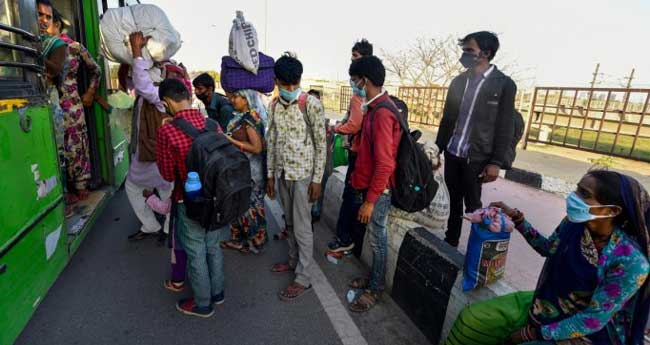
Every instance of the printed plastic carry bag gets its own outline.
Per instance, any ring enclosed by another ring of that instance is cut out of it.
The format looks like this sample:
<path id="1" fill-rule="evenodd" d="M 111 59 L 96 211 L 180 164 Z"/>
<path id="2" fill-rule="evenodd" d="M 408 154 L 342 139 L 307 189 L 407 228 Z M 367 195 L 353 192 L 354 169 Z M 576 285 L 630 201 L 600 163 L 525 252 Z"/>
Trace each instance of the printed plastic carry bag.
<path id="1" fill-rule="evenodd" d="M 229 55 L 241 66 L 248 71 L 256 75 L 260 64 L 259 49 L 259 43 L 256 30 L 250 22 L 245 21 L 242 11 L 236 11 L 236 17 L 233 21 L 233 25 L 230 33 L 229 42 Z"/>
<path id="2" fill-rule="evenodd" d="M 435 196 L 429 206 L 420 212 L 410 213 L 399 209 L 395 207 L 391 208 L 391 216 L 415 222 L 433 230 L 442 230 L 446 229 L 448 219 L 450 210 L 450 196 L 442 173 L 442 169 L 438 169 L 434 174 L 434 179 L 440 184 Z M 425 151 L 431 160 L 434 166 L 439 164 L 438 156 L 439 150 L 437 146 L 431 142 L 425 142 L 424 147 Z"/>
<path id="3" fill-rule="evenodd" d="M 180 35 L 174 28 L 163 10 L 152 4 L 139 4 L 131 6 L 109 9 L 103 14 L 100 24 L 100 38 L 103 55 L 109 60 L 120 63 L 131 64 L 133 60 L 129 38 L 130 33 L 139 31 L 143 32 L 144 36 L 151 36 L 143 52 L 143 59 L 160 62 L 169 60 L 180 48 L 182 43 Z"/>
<path id="4" fill-rule="evenodd" d="M 463 290 L 468 291 L 480 287 L 489 285 L 502 278 L 505 272 L 507 254 L 511 232 L 514 227 L 511 220 L 499 209 L 493 208 L 485 208 L 477 211 L 473 214 L 469 218 L 472 223 L 465 259 L 463 285 Z"/>

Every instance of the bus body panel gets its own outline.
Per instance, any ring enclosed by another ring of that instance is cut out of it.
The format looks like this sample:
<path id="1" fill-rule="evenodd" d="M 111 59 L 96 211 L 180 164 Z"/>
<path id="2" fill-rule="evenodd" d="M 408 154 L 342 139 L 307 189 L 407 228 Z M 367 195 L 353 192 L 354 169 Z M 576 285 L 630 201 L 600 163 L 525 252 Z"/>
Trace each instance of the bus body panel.
<path id="1" fill-rule="evenodd" d="M 61 196 L 63 191 L 51 116 L 51 111 L 49 105 L 23 107 L 10 112 L 0 113 L 0 176 L 4 176 L 0 185 L 0 194 L 2 198 L 0 205 L 0 249 L 10 244 L 12 240 L 33 223 L 36 218 L 55 200 Z"/>
<path id="2" fill-rule="evenodd" d="M 63 197 L 59 197 L 59 199 L 52 201 L 52 208 L 36 223 L 25 234 L 4 256 L 0 257 L 0 265 L 4 265 L 4 273 L 0 273 L 0 344 L 12 344 L 27 323 L 40 302 L 68 262 L 67 241 L 66 230 L 64 224 L 64 208 Z"/>

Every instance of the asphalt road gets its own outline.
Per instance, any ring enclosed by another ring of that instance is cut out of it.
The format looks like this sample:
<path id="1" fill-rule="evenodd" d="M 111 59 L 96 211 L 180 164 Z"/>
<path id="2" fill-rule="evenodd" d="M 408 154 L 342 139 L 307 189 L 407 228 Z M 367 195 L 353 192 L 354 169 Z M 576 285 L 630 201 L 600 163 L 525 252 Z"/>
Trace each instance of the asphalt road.
<path id="1" fill-rule="evenodd" d="M 225 252 L 226 282 L 226 303 L 218 307 L 214 317 L 203 319 L 183 315 L 175 310 L 176 299 L 190 294 L 189 290 L 177 295 L 164 289 L 162 283 L 169 273 L 169 250 L 158 246 L 153 238 L 134 243 L 127 241 L 127 235 L 139 229 L 139 223 L 131 210 L 124 191 L 119 191 L 110 202 L 70 263 L 53 286 L 16 342 L 17 345 L 130 344 L 144 345 L 189 344 L 193 345 L 300 344 L 426 344 L 426 339 L 395 304 L 389 298 L 366 315 L 350 315 L 345 308 L 346 280 L 361 274 L 365 267 L 358 261 L 349 259 L 337 266 L 327 262 L 323 255 L 326 241 L 331 238 L 331 233 L 320 225 L 316 227 L 315 255 L 322 280 L 317 287 L 297 301 L 286 303 L 279 300 L 277 293 L 290 282 L 291 277 L 274 275 L 268 270 L 272 264 L 286 258 L 286 242 L 271 241 L 261 255 L 244 255 L 231 251 Z M 278 205 L 269 206 L 270 233 L 278 232 Z"/>

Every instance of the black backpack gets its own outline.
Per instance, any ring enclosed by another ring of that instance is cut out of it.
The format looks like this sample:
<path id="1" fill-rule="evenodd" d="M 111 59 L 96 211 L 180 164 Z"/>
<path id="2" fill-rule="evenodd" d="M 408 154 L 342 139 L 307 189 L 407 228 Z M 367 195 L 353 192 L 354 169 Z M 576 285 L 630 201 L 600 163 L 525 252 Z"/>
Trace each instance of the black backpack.
<path id="1" fill-rule="evenodd" d="M 390 94 L 390 98 L 396 106 L 399 112 L 407 123 L 408 123 L 408 107 L 406 103 L 397 97 Z"/>
<path id="2" fill-rule="evenodd" d="M 514 133 L 513 140 L 508 148 L 507 148 L 505 156 L 504 166 L 500 168 L 507 170 L 511 170 L 516 157 L 516 152 L 517 146 L 519 142 L 522 138 L 524 133 L 525 127 L 525 123 L 523 117 L 521 113 L 515 109 L 514 112 Z"/>
<path id="3" fill-rule="evenodd" d="M 186 199 L 184 202 L 188 218 L 198 222 L 208 231 L 217 229 L 225 226 L 236 220 L 249 209 L 250 197 L 252 192 L 250 164 L 245 154 L 239 150 L 222 134 L 217 132 L 218 124 L 212 119 L 206 119 L 205 129 L 199 130 L 182 118 L 176 118 L 171 123 L 193 139 L 192 145 L 188 153 L 186 162 L 188 171 L 198 172 L 202 186 L 202 195 L 191 201 Z"/>
<path id="4" fill-rule="evenodd" d="M 405 120 L 406 116 L 399 116 L 398 114 L 404 114 L 392 104 L 388 102 L 381 102 L 375 107 L 371 116 L 371 122 L 374 122 L 375 112 L 380 108 L 387 108 L 394 114 L 400 124 L 402 132 L 397 154 L 396 170 L 394 174 L 395 178 L 395 185 L 392 191 L 392 195 L 391 202 L 393 206 L 410 213 L 417 212 L 429 207 L 438 190 L 439 184 L 434 178 L 433 169 L 433 165 L 423 148 L 417 141 L 422 133 L 418 131 L 409 131 L 408 124 Z M 371 123 L 371 129 L 374 129 L 374 123 Z M 374 135 L 370 135 L 374 140 Z"/>

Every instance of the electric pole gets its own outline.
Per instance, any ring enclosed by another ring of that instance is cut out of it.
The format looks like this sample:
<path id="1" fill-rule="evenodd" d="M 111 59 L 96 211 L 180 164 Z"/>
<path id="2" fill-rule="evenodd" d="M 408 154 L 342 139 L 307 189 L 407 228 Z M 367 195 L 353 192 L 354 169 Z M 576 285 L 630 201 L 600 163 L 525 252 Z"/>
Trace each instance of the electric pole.
<path id="1" fill-rule="evenodd" d="M 593 77 L 591 83 L 591 88 L 595 88 L 595 84 L 596 84 L 599 73 L 600 65 L 600 63 L 597 63 L 595 70 L 593 74 Z"/>
<path id="2" fill-rule="evenodd" d="M 631 72 L 628 78 L 627 79 L 627 83 L 626 88 L 629 89 L 632 87 L 632 80 L 634 79 L 635 69 L 636 68 L 632 68 Z"/>

